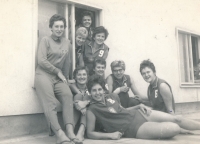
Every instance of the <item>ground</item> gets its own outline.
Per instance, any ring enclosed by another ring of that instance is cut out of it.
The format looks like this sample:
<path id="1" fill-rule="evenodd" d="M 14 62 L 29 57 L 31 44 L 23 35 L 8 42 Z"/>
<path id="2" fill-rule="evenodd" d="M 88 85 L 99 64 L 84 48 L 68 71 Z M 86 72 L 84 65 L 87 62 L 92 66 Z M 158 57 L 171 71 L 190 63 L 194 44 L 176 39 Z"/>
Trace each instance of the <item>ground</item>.
<path id="1" fill-rule="evenodd" d="M 133 139 L 123 138 L 119 140 L 93 140 L 87 139 L 82 143 L 87 144 L 128 144 L 199 144 L 200 142 L 200 130 L 196 131 L 193 132 L 196 134 L 192 135 L 178 135 L 172 138 L 173 139 L 159 140 L 149 140 Z M 24 136 L 6 139 L 0 140 L 0 144 L 55 144 L 56 142 L 55 136 L 51 137 L 46 133 L 40 133 L 42 134 L 30 135 Z M 191 114 L 184 115 L 184 117 L 200 121 L 200 112 Z"/>
<path id="2" fill-rule="evenodd" d="M 87 139 L 82 143 L 85 144 L 199 144 L 200 142 L 200 131 L 196 131 L 195 133 L 197 134 L 193 135 L 178 135 L 171 139 L 163 140 L 149 140 L 133 139 L 123 138 L 119 140 L 91 140 Z M 56 140 L 54 136 L 53 137 L 49 137 L 46 133 L 44 134 L 40 134 L 32 136 L 28 136 L 6 140 L 0 142 L 0 144 L 53 144 L 57 143 L 54 141 Z"/>

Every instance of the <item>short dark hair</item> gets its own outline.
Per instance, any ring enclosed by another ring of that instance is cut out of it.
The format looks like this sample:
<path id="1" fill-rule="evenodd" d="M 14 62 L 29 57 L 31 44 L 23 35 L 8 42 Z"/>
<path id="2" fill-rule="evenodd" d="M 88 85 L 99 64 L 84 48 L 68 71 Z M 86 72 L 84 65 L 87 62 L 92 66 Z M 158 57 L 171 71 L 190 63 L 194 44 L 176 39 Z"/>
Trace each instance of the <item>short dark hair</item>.
<path id="1" fill-rule="evenodd" d="M 50 18 L 49 23 L 49 28 L 53 28 L 52 27 L 55 21 L 63 21 L 64 25 L 64 28 L 66 28 L 66 19 L 62 16 L 58 14 L 55 14 Z"/>
<path id="2" fill-rule="evenodd" d="M 85 70 L 87 74 L 88 77 L 89 72 L 87 67 L 83 66 L 83 67 L 78 66 L 73 72 L 73 77 L 75 80 L 77 73 L 81 70 Z"/>
<path id="3" fill-rule="evenodd" d="M 81 21 L 82 20 L 84 16 L 90 16 L 93 23 L 93 13 L 89 11 L 84 11 L 81 15 L 81 19 L 82 17 Z"/>
<path id="4" fill-rule="evenodd" d="M 151 69 L 152 69 L 152 70 L 155 74 L 156 70 L 154 65 L 149 59 L 147 60 L 143 60 L 141 64 L 140 65 L 140 72 L 142 75 L 142 70 L 147 67 Z"/>
<path id="5" fill-rule="evenodd" d="M 89 92 L 91 92 L 92 87 L 97 84 L 99 84 L 105 91 L 106 89 L 105 84 L 105 80 L 103 79 L 104 78 L 98 75 L 95 74 L 93 75 L 89 78 L 87 85 L 87 89 L 88 87 Z"/>
<path id="6" fill-rule="evenodd" d="M 95 59 L 93 62 L 93 68 L 94 70 L 97 64 L 101 64 L 105 66 L 106 68 L 106 61 L 103 59 Z"/>
<path id="7" fill-rule="evenodd" d="M 104 33 L 105 35 L 105 40 L 106 40 L 109 34 L 107 30 L 108 29 L 106 29 L 102 26 L 98 26 L 100 27 L 97 27 L 93 29 L 93 33 L 92 38 L 94 38 L 96 34 L 100 33 Z"/>

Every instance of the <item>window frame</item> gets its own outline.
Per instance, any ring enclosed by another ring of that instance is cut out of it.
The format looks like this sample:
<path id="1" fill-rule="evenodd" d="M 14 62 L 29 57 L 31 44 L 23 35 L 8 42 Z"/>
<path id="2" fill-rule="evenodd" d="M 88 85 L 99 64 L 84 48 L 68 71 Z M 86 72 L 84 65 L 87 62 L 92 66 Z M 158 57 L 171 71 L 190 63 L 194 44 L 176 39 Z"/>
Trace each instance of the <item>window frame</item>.
<path id="1" fill-rule="evenodd" d="M 193 64 L 193 56 L 191 52 L 192 52 L 191 36 L 198 37 L 197 41 L 198 45 L 198 50 L 200 50 L 200 33 L 195 32 L 184 28 L 176 27 L 176 38 L 178 50 L 178 56 L 179 72 L 179 81 L 180 87 L 184 88 L 189 87 L 187 88 L 194 87 L 192 88 L 200 87 L 200 83 L 195 83 L 194 80 L 194 74 L 192 74 L 192 78 L 193 82 L 182 82 L 181 79 L 181 63 L 180 50 L 181 52 L 179 45 L 179 33 L 183 33 L 189 35 L 189 45 L 190 49 L 189 47 L 190 54 L 189 59 L 190 57 L 192 71 L 194 71 Z M 188 59 L 187 61 L 189 61 Z"/>
<path id="2" fill-rule="evenodd" d="M 75 68 L 75 23 L 74 25 L 75 19 L 75 7 L 82 8 L 87 8 L 87 10 L 91 10 L 95 12 L 95 20 L 96 26 L 104 25 L 104 19 L 103 8 L 95 5 L 86 3 L 87 2 L 82 2 L 75 0 L 46 0 L 65 4 L 66 9 L 65 12 L 66 17 L 65 17 L 67 20 L 67 25 L 69 25 L 68 10 L 68 5 L 71 5 L 71 12 L 72 18 L 71 22 L 72 34 L 72 40 L 73 38 L 72 45 L 73 57 L 72 62 L 73 60 L 72 68 L 72 72 Z M 32 27 L 33 31 L 32 39 L 33 51 L 32 60 L 33 58 L 32 69 L 33 67 L 32 74 L 32 86 L 34 89 L 34 82 L 36 63 L 36 55 L 38 44 L 38 1 L 40 0 L 36 0 L 35 2 L 34 0 L 32 7 L 33 13 L 32 15 L 33 23 Z M 65 31 L 66 35 L 66 39 L 68 39 L 68 28 L 66 28 Z"/>

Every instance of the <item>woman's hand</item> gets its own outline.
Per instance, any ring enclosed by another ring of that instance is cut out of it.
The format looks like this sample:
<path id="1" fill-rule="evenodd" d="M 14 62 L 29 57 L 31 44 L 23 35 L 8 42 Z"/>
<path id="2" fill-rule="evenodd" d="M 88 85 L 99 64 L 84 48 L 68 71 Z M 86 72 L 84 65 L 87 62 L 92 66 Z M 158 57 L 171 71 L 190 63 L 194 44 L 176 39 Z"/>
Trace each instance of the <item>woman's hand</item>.
<path id="1" fill-rule="evenodd" d="M 123 92 L 128 92 L 129 91 L 129 87 L 125 86 L 121 86 L 123 87 L 120 87 L 120 91 Z"/>
<path id="2" fill-rule="evenodd" d="M 111 139 L 115 140 L 119 140 L 121 138 L 122 134 L 121 132 L 117 131 L 118 132 L 111 133 L 110 137 L 111 135 Z"/>
<path id="3" fill-rule="evenodd" d="M 89 104 L 88 101 L 78 101 L 75 105 L 76 109 L 80 111 L 80 110 L 84 108 Z"/>
<path id="4" fill-rule="evenodd" d="M 151 111 L 151 109 L 143 104 L 141 104 L 140 103 L 139 108 L 142 112 L 148 116 L 150 115 Z"/>
<path id="5" fill-rule="evenodd" d="M 72 80 L 68 80 L 68 83 L 72 84 L 76 82 L 75 81 L 73 78 Z"/>
<path id="6" fill-rule="evenodd" d="M 57 75 L 63 82 L 67 84 L 68 83 L 66 78 L 65 77 L 62 73 L 62 72 L 59 71 Z"/>
<path id="7" fill-rule="evenodd" d="M 142 100 L 141 96 L 137 95 L 136 94 L 134 98 L 138 100 L 139 102 L 143 103 L 143 98 Z"/>
<path id="8" fill-rule="evenodd" d="M 84 108 L 80 110 L 82 114 L 82 115 L 86 115 L 86 108 Z"/>

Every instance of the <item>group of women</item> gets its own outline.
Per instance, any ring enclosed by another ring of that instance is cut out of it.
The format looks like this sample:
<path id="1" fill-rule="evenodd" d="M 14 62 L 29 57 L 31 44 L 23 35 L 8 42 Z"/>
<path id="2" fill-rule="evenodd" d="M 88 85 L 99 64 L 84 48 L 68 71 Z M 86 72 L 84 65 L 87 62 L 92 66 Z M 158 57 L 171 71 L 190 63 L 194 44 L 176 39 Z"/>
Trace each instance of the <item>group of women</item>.
<path id="1" fill-rule="evenodd" d="M 119 139 L 122 137 L 149 139 L 156 138 L 169 138 L 181 133 L 190 133 L 186 130 L 200 130 L 200 123 L 180 117 L 174 115 L 175 112 L 173 94 L 170 86 L 167 82 L 157 77 L 154 64 L 148 60 L 144 60 L 140 65 L 140 72 L 145 81 L 151 84 L 148 89 L 148 100 L 142 98 L 134 83 L 133 79 L 128 75 L 124 74 L 125 70 L 125 65 L 124 61 L 112 61 L 111 66 L 112 74 L 105 78 L 106 59 L 108 55 L 109 49 L 104 43 L 108 36 L 108 32 L 103 26 L 92 28 L 93 17 L 91 12 L 85 11 L 82 16 L 82 23 L 76 29 L 75 41 L 76 47 L 76 68 L 73 73 L 74 80 L 69 79 L 71 64 L 71 42 L 62 36 L 66 27 L 66 19 L 58 14 L 53 15 L 48 22 L 53 35 L 44 37 L 40 42 L 37 54 L 38 63 L 35 75 L 35 86 L 37 94 L 43 107 L 45 116 L 48 123 L 50 135 L 56 134 L 56 143 L 59 144 L 73 143 L 80 144 L 84 141 L 85 129 L 87 132 L 87 137 L 93 139 Z M 60 125 L 57 118 L 58 100 L 62 106 L 63 121 L 65 127 L 63 131 Z M 135 97 L 129 97 L 128 92 L 130 88 Z M 74 128 L 78 123 L 78 129 L 77 134 L 74 133 Z M 152 107 L 152 108 L 145 106 L 144 103 Z"/>

